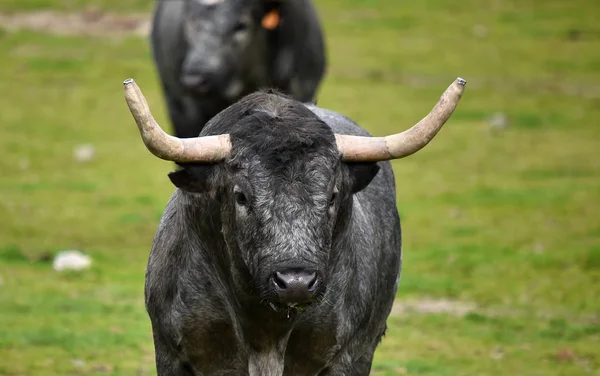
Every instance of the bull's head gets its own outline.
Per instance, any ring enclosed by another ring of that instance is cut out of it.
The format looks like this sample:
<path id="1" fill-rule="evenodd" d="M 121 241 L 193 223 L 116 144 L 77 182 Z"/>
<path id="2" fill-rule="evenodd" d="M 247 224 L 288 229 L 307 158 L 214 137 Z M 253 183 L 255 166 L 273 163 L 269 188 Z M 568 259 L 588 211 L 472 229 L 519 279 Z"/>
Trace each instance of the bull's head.
<path id="1" fill-rule="evenodd" d="M 279 15 L 280 0 L 185 0 L 183 19 L 183 31 L 185 40 L 187 44 L 187 50 L 182 67 L 181 82 L 184 88 L 190 92 L 200 94 L 211 93 L 226 98 L 235 98 L 243 89 L 243 84 L 239 78 L 242 69 L 252 67 L 252 54 L 260 54 L 263 47 L 255 44 L 257 40 L 256 35 L 261 29 L 271 29 L 277 26 Z"/>
<path id="2" fill-rule="evenodd" d="M 245 97 L 213 118 L 201 133 L 211 135 L 182 139 L 166 135 L 155 121 L 141 91 L 132 79 L 125 81 L 125 97 L 146 146 L 155 156 L 178 163 L 185 168 L 170 174 L 171 182 L 184 191 L 207 193 L 221 206 L 220 222 L 228 248 L 242 259 L 242 264 L 261 291 L 261 297 L 272 303 L 274 307 L 302 305 L 314 301 L 325 288 L 331 251 L 339 240 L 336 236 L 345 229 L 352 214 L 353 195 L 367 187 L 380 169 L 376 162 L 406 157 L 424 147 L 437 133 L 453 112 L 461 97 L 466 82 L 459 77 L 444 93 L 429 114 L 413 127 L 403 132 L 385 137 L 364 137 L 336 134 L 309 109 L 296 101 L 273 94 L 257 93 Z"/>

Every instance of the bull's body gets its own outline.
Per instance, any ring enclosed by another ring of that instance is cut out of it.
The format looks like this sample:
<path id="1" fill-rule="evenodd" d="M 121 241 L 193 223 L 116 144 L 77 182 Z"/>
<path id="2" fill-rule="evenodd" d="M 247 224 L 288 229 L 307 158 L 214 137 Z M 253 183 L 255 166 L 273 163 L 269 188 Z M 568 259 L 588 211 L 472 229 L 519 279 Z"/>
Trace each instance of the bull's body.
<path id="1" fill-rule="evenodd" d="M 195 137 L 210 118 L 245 95 L 262 88 L 275 88 L 302 102 L 313 102 L 326 68 L 325 46 L 318 16 L 310 0 L 286 0 L 280 6 L 281 24 L 271 31 L 252 23 L 244 37 L 243 47 L 227 45 L 235 42 L 234 37 L 225 33 L 232 27 L 222 24 L 230 22 L 241 12 L 233 8 L 244 9 L 250 5 L 273 0 L 236 0 L 210 1 L 218 4 L 206 6 L 230 8 L 229 13 L 221 12 L 218 18 L 202 21 L 215 24 L 205 28 L 214 32 L 200 30 L 185 36 L 186 21 L 192 23 L 193 19 L 184 20 L 188 11 L 186 3 L 202 0 L 159 0 L 155 9 L 151 37 L 152 50 L 172 124 L 178 137 Z M 200 93 L 191 91 L 182 83 L 182 77 L 195 69 L 213 77 L 212 88 L 208 91 Z"/>
<path id="2" fill-rule="evenodd" d="M 326 272 L 327 287 L 322 299 L 299 313 L 294 310 L 275 312 L 257 296 L 252 277 L 231 247 L 223 208 L 225 204 L 213 195 L 192 193 L 177 189 L 168 203 L 154 241 L 147 271 L 146 290 L 146 303 L 153 327 L 158 372 L 159 376 L 224 375 L 369 375 L 374 352 L 386 329 L 386 320 L 391 310 L 401 270 L 401 230 L 396 205 L 394 177 L 390 162 L 377 162 L 380 170 L 366 187 L 348 198 L 348 209 L 338 218 L 326 262 L 318 267 Z M 229 133 L 240 138 L 233 144 L 244 145 L 244 135 L 254 134 L 258 138 L 268 139 L 271 130 L 258 124 L 244 131 L 238 123 L 223 120 L 226 116 L 218 115 L 206 125 L 201 135 Z M 352 121 L 333 112 L 297 103 L 293 106 L 307 107 L 335 133 L 368 136 L 367 132 Z M 295 224 L 288 228 L 293 234 L 280 233 L 281 250 L 292 248 L 303 242 L 293 239 L 296 230 L 304 224 Z M 286 133 L 300 132 L 303 124 L 289 126 Z M 289 106 L 290 101 L 282 100 L 278 105 L 260 106 L 270 108 Z M 304 175 L 310 171 L 297 171 Z M 274 181 L 280 177 L 270 176 Z"/>

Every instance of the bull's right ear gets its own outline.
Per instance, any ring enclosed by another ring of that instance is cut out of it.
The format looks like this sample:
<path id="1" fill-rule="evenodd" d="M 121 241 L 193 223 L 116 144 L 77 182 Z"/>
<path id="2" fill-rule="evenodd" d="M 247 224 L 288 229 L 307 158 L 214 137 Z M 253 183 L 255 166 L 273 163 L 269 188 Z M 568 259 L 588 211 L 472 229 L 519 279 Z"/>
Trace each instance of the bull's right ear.
<path id="1" fill-rule="evenodd" d="M 210 190 L 214 185 L 214 180 L 217 164 L 178 164 L 183 168 L 168 174 L 169 178 L 174 185 L 178 188 L 189 192 L 204 193 Z"/>
<path id="2" fill-rule="evenodd" d="M 363 162 L 359 163 L 345 163 L 349 170 L 351 180 L 352 194 L 357 193 L 361 191 L 368 186 L 373 179 L 377 174 L 379 172 L 380 168 L 378 164 L 373 162 Z"/>

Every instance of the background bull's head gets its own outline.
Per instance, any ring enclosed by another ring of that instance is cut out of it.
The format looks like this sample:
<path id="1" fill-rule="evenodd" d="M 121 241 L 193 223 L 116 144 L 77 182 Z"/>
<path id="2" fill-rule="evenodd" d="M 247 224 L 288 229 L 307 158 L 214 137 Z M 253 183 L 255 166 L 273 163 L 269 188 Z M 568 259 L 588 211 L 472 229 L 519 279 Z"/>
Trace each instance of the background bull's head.
<path id="1" fill-rule="evenodd" d="M 183 27 L 187 48 L 182 68 L 181 81 L 184 88 L 190 92 L 200 94 L 211 93 L 216 94 L 224 98 L 233 98 L 240 94 L 244 88 L 243 83 L 238 79 L 241 67 L 251 67 L 259 64 L 252 64 L 253 56 L 260 54 L 263 47 L 258 42 L 257 34 L 261 29 L 276 27 L 278 22 L 280 1 L 272 0 L 185 0 Z"/>
<path id="2" fill-rule="evenodd" d="M 317 299 L 325 290 L 330 254 L 338 234 L 343 230 L 351 212 L 353 194 L 365 188 L 380 169 L 376 163 L 342 163 L 332 130 L 303 105 L 273 94 L 259 93 L 248 96 L 226 110 L 207 124 L 206 131 L 210 134 L 230 133 L 232 147 L 231 156 L 223 162 L 211 165 L 183 164 L 184 169 L 170 174 L 171 181 L 183 191 L 207 193 L 219 203 L 223 236 L 232 257 L 240 259 L 239 264 L 256 288 L 256 292 L 274 308 L 307 304 Z"/>

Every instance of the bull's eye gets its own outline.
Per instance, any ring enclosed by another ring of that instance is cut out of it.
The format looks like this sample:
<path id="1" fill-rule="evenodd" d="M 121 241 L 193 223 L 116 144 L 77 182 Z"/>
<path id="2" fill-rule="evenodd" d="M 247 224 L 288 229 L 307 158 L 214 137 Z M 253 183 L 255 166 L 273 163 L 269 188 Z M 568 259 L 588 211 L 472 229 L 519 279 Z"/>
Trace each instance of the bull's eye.
<path id="1" fill-rule="evenodd" d="M 237 204 L 241 206 L 245 206 L 247 203 L 247 199 L 245 195 L 241 192 L 240 193 L 239 191 L 234 193 L 235 195 L 235 199 Z"/>
<path id="2" fill-rule="evenodd" d="M 333 192 L 330 199 L 329 206 L 332 207 L 335 205 L 336 198 L 337 196 L 337 192 Z"/>
<path id="3" fill-rule="evenodd" d="M 237 205 L 242 206 L 246 206 L 248 201 L 244 193 L 243 193 L 241 188 L 237 185 L 235 185 L 233 189 L 233 191 L 235 199 Z"/>

